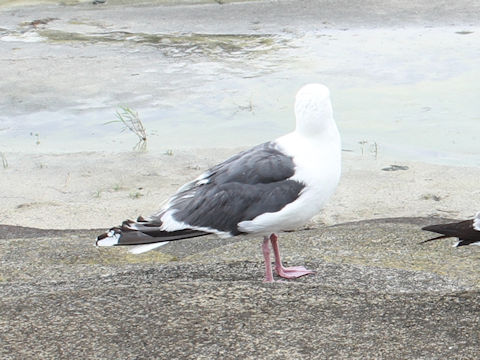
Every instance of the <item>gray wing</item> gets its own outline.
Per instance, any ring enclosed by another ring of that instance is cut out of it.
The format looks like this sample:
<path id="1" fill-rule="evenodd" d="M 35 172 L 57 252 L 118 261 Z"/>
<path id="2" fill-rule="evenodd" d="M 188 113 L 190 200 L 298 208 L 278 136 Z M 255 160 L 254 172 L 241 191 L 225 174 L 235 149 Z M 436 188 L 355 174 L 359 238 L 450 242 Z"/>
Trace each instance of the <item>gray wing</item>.
<path id="1" fill-rule="evenodd" d="M 183 186 L 170 200 L 168 210 L 175 209 L 174 219 L 185 223 L 193 227 L 208 228 L 236 235 L 241 233 L 238 229 L 237 224 L 242 221 L 251 220 L 263 213 L 279 211 L 286 205 L 296 200 L 305 185 L 299 182 L 289 179 L 295 173 L 295 166 L 292 158 L 281 152 L 273 142 L 268 142 L 238 154 L 208 170 L 196 180 Z M 162 213 L 157 215 L 160 219 Z"/>

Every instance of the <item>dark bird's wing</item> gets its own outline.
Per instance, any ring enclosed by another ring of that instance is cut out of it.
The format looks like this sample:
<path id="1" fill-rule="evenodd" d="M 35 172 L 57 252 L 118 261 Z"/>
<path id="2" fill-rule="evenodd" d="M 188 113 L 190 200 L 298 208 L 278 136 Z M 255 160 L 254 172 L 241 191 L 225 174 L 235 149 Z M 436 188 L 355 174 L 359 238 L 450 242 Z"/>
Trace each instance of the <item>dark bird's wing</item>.
<path id="1" fill-rule="evenodd" d="M 170 199 L 165 207 L 158 213 L 146 219 L 142 218 L 135 222 L 128 220 L 119 227 L 113 228 L 108 232 L 99 236 L 97 240 L 97 245 L 135 245 L 163 241 L 170 241 L 213 233 L 226 236 L 241 234 L 237 226 L 241 221 L 251 220 L 264 213 L 279 211 L 286 205 L 296 200 L 305 186 L 303 183 L 290 179 L 295 174 L 295 165 L 291 157 L 281 152 L 273 142 L 267 142 L 234 156 L 222 163 L 211 168 L 194 180 L 180 188 Z"/>
<path id="2" fill-rule="evenodd" d="M 480 242 L 480 213 L 477 213 L 474 219 L 444 224 L 440 224 L 427 226 L 421 229 L 424 230 L 437 233 L 442 235 L 424 241 L 423 243 L 431 241 L 438 239 L 454 237 L 459 239 L 458 243 L 454 246 L 463 246 L 472 244 Z"/>
<path id="3" fill-rule="evenodd" d="M 237 155 L 207 171 L 194 181 L 181 188 L 171 199 L 167 210 L 160 213 L 158 218 L 162 217 L 167 211 L 173 211 L 173 216 L 177 221 L 187 224 L 191 227 L 198 228 L 208 231 L 226 233 L 230 235 L 236 235 L 240 233 L 236 225 L 240 222 L 253 219 L 260 214 L 279 211 L 286 205 L 296 200 L 304 187 L 302 183 L 289 179 L 294 175 L 295 167 L 292 158 L 284 154 L 276 148 L 275 144 L 270 142 L 258 146 Z"/>

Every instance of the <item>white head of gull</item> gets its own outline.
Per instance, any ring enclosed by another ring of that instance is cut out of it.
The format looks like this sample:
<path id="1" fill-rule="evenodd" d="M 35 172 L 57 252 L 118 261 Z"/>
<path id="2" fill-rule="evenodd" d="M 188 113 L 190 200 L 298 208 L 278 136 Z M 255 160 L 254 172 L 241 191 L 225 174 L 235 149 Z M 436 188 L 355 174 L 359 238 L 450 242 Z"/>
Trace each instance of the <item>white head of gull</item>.
<path id="1" fill-rule="evenodd" d="M 244 234 L 257 234 L 263 236 L 262 248 L 265 262 L 265 282 L 274 282 L 270 256 L 270 243 L 273 249 L 275 261 L 275 270 L 278 276 L 290 279 L 313 273 L 302 266 L 284 267 L 281 260 L 277 234 L 282 231 L 295 229 L 303 225 L 319 212 L 334 191 L 339 181 L 341 168 L 341 140 L 334 120 L 328 87 L 320 84 L 307 84 L 298 91 L 295 103 L 296 130 L 273 141 L 259 145 L 240 153 L 209 169 L 192 181 L 181 187 L 158 212 L 147 218 L 139 217 L 137 221 L 127 220 L 120 226 L 112 228 L 97 238 L 96 246 L 112 246 L 127 245 L 134 246 L 132 252 L 137 253 L 151 250 L 167 242 L 212 234 L 223 237 L 240 236 Z"/>

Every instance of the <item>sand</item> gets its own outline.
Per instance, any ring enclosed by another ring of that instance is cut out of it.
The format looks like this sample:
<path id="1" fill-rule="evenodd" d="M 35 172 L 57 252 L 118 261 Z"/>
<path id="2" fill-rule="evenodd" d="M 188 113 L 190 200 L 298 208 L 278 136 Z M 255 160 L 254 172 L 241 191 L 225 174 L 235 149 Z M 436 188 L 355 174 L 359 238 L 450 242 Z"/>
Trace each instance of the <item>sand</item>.
<path id="1" fill-rule="evenodd" d="M 8 153 L 4 154 L 9 166 L 0 167 L 0 224 L 16 225 L 49 229 L 83 229 L 108 227 L 119 224 L 124 219 L 153 214 L 175 190 L 207 169 L 242 149 L 197 149 L 189 151 L 174 151 L 170 154 L 127 153 L 21 154 Z M 393 217 L 431 217 L 458 218 L 470 217 L 478 210 L 477 197 L 477 187 L 480 168 L 453 167 L 380 158 L 376 159 L 370 154 L 362 156 L 344 152 L 342 175 L 337 191 L 320 214 L 313 219 L 315 223 L 331 225 L 346 222 Z M 400 166 L 392 170 L 391 164 Z"/>

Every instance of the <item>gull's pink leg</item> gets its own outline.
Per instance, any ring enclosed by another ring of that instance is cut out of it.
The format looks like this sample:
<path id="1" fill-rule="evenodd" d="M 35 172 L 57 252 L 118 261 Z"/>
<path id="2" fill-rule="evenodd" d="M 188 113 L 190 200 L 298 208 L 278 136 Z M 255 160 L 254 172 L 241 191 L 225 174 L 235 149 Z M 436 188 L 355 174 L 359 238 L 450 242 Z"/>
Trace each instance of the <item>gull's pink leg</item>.
<path id="1" fill-rule="evenodd" d="M 278 243 L 278 236 L 272 233 L 270 237 L 270 241 L 271 241 L 274 252 L 275 260 L 275 267 L 277 274 L 281 277 L 290 279 L 295 278 L 314 273 L 313 271 L 307 269 L 302 266 L 291 267 L 285 268 L 282 263 Z M 264 239 L 264 245 L 265 243 L 265 237 Z"/>
<path id="2" fill-rule="evenodd" d="M 264 257 L 265 265 L 265 277 L 264 282 L 274 282 L 273 277 L 272 268 L 270 260 L 270 258 L 269 237 L 265 235 L 263 242 L 262 249 Z"/>

